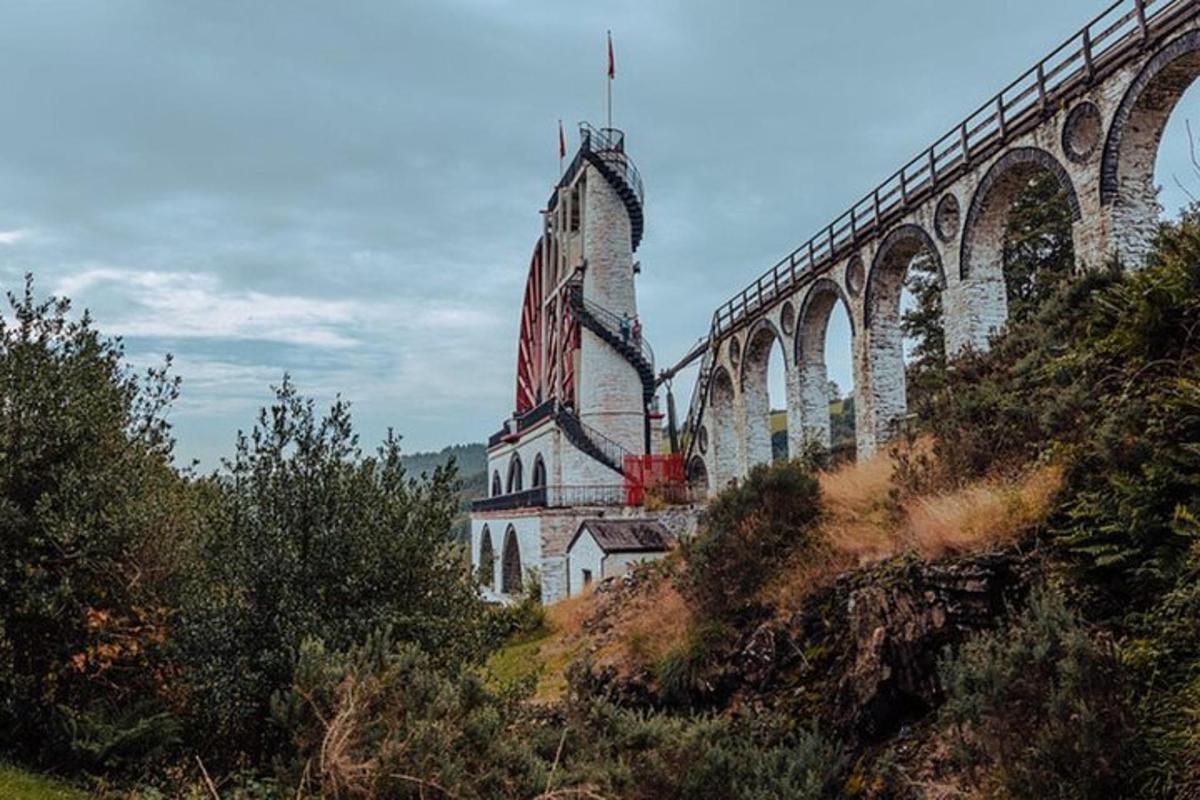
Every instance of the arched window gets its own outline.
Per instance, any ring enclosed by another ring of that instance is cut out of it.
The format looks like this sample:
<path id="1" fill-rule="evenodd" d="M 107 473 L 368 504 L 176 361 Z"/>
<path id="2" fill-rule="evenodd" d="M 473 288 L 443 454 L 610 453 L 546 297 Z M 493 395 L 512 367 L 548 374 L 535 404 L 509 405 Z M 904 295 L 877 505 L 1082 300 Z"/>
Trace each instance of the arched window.
<path id="1" fill-rule="evenodd" d="M 532 474 L 531 483 L 531 489 L 541 488 L 546 486 L 546 469 L 541 453 L 535 457 Z"/>
<path id="2" fill-rule="evenodd" d="M 507 492 L 510 494 L 523 491 L 523 481 L 522 466 L 520 458 L 518 454 L 514 453 L 509 464 L 507 480 Z"/>
<path id="3" fill-rule="evenodd" d="M 498 470 L 494 470 L 491 485 L 491 496 L 495 497 L 501 495 L 503 492 L 503 487 L 500 475 Z"/>
<path id="4" fill-rule="evenodd" d="M 495 561 L 494 550 L 489 528 L 486 524 L 482 530 L 478 566 L 478 574 L 480 583 L 490 589 L 495 586 Z M 499 480 L 498 473 L 495 479 Z"/>
<path id="5" fill-rule="evenodd" d="M 515 529 L 510 525 L 506 531 L 502 561 L 501 591 L 506 594 L 512 595 L 520 592 L 522 580 L 522 570 L 521 559 Z"/>

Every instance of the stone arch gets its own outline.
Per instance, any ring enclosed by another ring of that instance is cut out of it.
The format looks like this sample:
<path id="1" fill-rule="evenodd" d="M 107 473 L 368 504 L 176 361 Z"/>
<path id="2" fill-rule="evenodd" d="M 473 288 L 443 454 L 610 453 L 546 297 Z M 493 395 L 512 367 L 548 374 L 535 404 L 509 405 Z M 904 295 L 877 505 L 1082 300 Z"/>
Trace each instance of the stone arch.
<path id="1" fill-rule="evenodd" d="M 850 301 L 842 286 L 830 278 L 819 278 L 808 289 L 803 299 L 797 319 L 794 352 L 798 414 L 797 434 L 794 438 L 801 448 L 811 442 L 827 448 L 831 445 L 830 400 L 828 386 L 828 368 L 825 356 L 828 327 L 833 310 L 838 303 L 842 305 L 850 322 L 852 339 L 856 335 Z"/>
<path id="2" fill-rule="evenodd" d="M 746 460 L 748 468 L 763 463 L 771 463 L 773 455 L 771 437 L 771 406 L 768 386 L 770 363 L 773 351 L 778 350 L 786 371 L 790 372 L 783 337 L 772 321 L 764 317 L 757 320 L 751 327 L 746 336 L 740 371 L 740 383 L 746 427 L 745 434 Z"/>
<path id="3" fill-rule="evenodd" d="M 1002 252 L 1009 208 L 1028 180 L 1036 171 L 1044 171 L 1053 175 L 1065 193 L 1073 222 L 1078 223 L 1082 217 L 1080 202 L 1071 176 L 1056 157 L 1047 151 L 1036 147 L 1020 147 L 1010 150 L 994 162 L 975 190 L 963 228 L 963 236 L 960 251 L 960 279 L 986 280 L 1000 273 L 1002 283 Z"/>
<path id="4" fill-rule="evenodd" d="M 495 585 L 495 554 L 489 527 L 485 523 L 481 532 L 478 565 L 478 571 L 480 583 L 489 589 L 493 589 Z"/>
<path id="5" fill-rule="evenodd" d="M 1200 74 L 1200 31 L 1191 31 L 1165 44 L 1143 67 L 1125 92 L 1109 127 L 1103 150 L 1100 180 L 1101 205 L 1111 210 L 1114 245 L 1119 258 L 1132 265 L 1139 265 L 1148 252 L 1156 230 L 1160 211 L 1154 179 L 1154 170 L 1160 143 L 1167 123 L 1180 98 Z"/>
<path id="6" fill-rule="evenodd" d="M 867 282 L 864 311 L 865 381 L 856 382 L 856 432 L 859 453 L 874 453 L 878 445 L 892 437 L 907 411 L 903 334 L 901 326 L 901 293 L 911 264 L 918 255 L 926 253 L 932 258 L 942 286 L 946 284 L 940 253 L 932 237 L 921 226 L 906 224 L 896 228 L 882 240 L 873 260 Z"/>
<path id="7" fill-rule="evenodd" d="M 1010 210 L 1031 179 L 1039 173 L 1051 175 L 1063 190 L 1073 225 L 1073 246 L 1077 244 L 1077 232 L 1082 216 L 1078 195 L 1070 175 L 1054 155 L 1037 147 L 1019 147 L 1008 151 L 993 163 L 975 190 L 963 225 L 960 249 L 960 315 L 964 327 L 956 337 L 956 347 L 968 344 L 981 349 L 986 349 L 991 333 L 1003 327 L 1008 317 L 1008 304 L 1003 255 Z"/>
<path id="8" fill-rule="evenodd" d="M 495 497 L 503 494 L 503 484 L 498 470 L 494 470 L 493 473 L 491 487 L 491 496 Z"/>
<path id="9" fill-rule="evenodd" d="M 510 459 L 507 474 L 506 488 L 509 494 L 523 491 L 523 469 L 521 460 L 519 454 L 514 452 Z"/>
<path id="10" fill-rule="evenodd" d="M 539 452 L 535 457 L 531 475 L 531 482 L 530 489 L 545 488 L 547 481 L 547 477 L 545 463 L 542 455 Z"/>
<path id="11" fill-rule="evenodd" d="M 515 528 L 510 524 L 506 531 L 501 564 L 501 592 L 511 595 L 519 593 L 522 585 L 522 567 L 521 556 Z"/>
<path id="12" fill-rule="evenodd" d="M 690 460 L 687 467 L 686 474 L 689 485 L 694 487 L 701 488 L 707 491 L 709 488 L 708 470 L 703 458 L 698 455 L 694 455 Z"/>
<path id="13" fill-rule="evenodd" d="M 713 492 L 718 492 L 741 474 L 741 445 L 736 417 L 735 392 L 733 381 L 728 371 L 722 366 L 716 366 L 713 371 L 707 389 L 709 396 L 706 415 L 710 452 L 709 461 L 712 477 L 709 488 Z"/>

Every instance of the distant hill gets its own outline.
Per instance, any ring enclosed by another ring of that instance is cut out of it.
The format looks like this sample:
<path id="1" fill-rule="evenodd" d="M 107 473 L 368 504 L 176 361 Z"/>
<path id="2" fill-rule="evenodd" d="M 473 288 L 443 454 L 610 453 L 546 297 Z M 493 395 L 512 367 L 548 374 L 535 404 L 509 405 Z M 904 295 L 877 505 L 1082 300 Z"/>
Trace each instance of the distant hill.
<path id="1" fill-rule="evenodd" d="M 486 447 L 482 442 L 449 446 L 437 452 L 421 452 L 402 456 L 402 463 L 410 477 L 418 477 L 422 474 L 429 474 L 453 458 L 457 466 L 460 484 L 459 495 L 459 512 L 454 525 L 454 535 L 460 541 L 469 541 L 469 513 L 471 500 L 487 495 L 487 460 Z"/>
<path id="2" fill-rule="evenodd" d="M 486 472 L 487 461 L 486 448 L 484 443 L 454 444 L 436 452 L 422 452 L 403 455 L 401 460 L 407 472 L 412 476 L 418 476 L 422 473 L 430 473 L 437 467 L 445 464 L 452 456 L 455 460 L 461 478 L 475 472 Z"/>

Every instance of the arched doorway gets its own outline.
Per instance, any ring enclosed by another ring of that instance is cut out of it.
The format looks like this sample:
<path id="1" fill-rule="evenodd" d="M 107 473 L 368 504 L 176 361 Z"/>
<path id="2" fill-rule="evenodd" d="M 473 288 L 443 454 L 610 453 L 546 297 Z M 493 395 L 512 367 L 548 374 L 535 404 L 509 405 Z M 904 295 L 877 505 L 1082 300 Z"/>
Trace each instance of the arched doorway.
<path id="1" fill-rule="evenodd" d="M 510 460 L 507 477 L 507 492 L 510 494 L 523 491 L 523 470 L 521 460 L 519 455 L 514 453 Z"/>
<path id="2" fill-rule="evenodd" d="M 480 540 L 478 567 L 479 580 L 482 585 L 490 589 L 495 587 L 495 558 L 493 545 L 489 527 L 485 524 L 482 529 Z"/>
<path id="3" fill-rule="evenodd" d="M 522 568 L 521 557 L 515 529 L 511 524 L 506 531 L 502 559 L 501 590 L 504 594 L 512 595 L 520 593 L 522 583 Z"/>
<path id="4" fill-rule="evenodd" d="M 542 456 L 540 453 L 536 455 L 532 471 L 531 480 L 531 488 L 534 489 L 546 487 L 546 467 Z"/>

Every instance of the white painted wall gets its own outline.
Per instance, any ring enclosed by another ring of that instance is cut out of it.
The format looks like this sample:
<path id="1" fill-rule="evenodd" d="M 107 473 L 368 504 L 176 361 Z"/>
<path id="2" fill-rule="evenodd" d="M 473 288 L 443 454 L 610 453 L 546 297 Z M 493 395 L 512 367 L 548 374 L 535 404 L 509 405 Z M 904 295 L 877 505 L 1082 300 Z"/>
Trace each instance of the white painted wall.
<path id="1" fill-rule="evenodd" d="M 495 559 L 495 578 L 493 589 L 482 588 L 482 593 L 486 600 L 505 601 L 513 599 L 502 592 L 504 546 L 509 526 L 514 530 L 521 558 L 522 580 L 530 568 L 542 570 L 541 517 L 535 510 L 527 514 L 510 516 L 492 515 L 473 515 L 471 523 L 471 552 L 473 569 L 478 570 L 480 565 L 480 553 L 483 529 L 486 524 L 490 531 Z"/>
<path id="2" fill-rule="evenodd" d="M 624 574 L 638 564 L 661 559 L 666 554 L 659 552 L 638 552 L 606 554 L 598 545 L 589 530 L 585 529 L 569 550 L 567 556 L 569 579 L 569 592 L 571 596 L 579 595 L 585 588 L 583 571 L 591 570 L 593 584 L 610 577 L 616 577 Z"/>
<path id="3" fill-rule="evenodd" d="M 593 577 L 593 582 L 599 582 L 603 578 L 602 571 L 604 564 L 604 554 L 589 531 L 584 530 L 567 553 L 569 581 L 569 592 L 571 596 L 579 595 L 584 589 L 583 570 L 590 570 Z"/>

